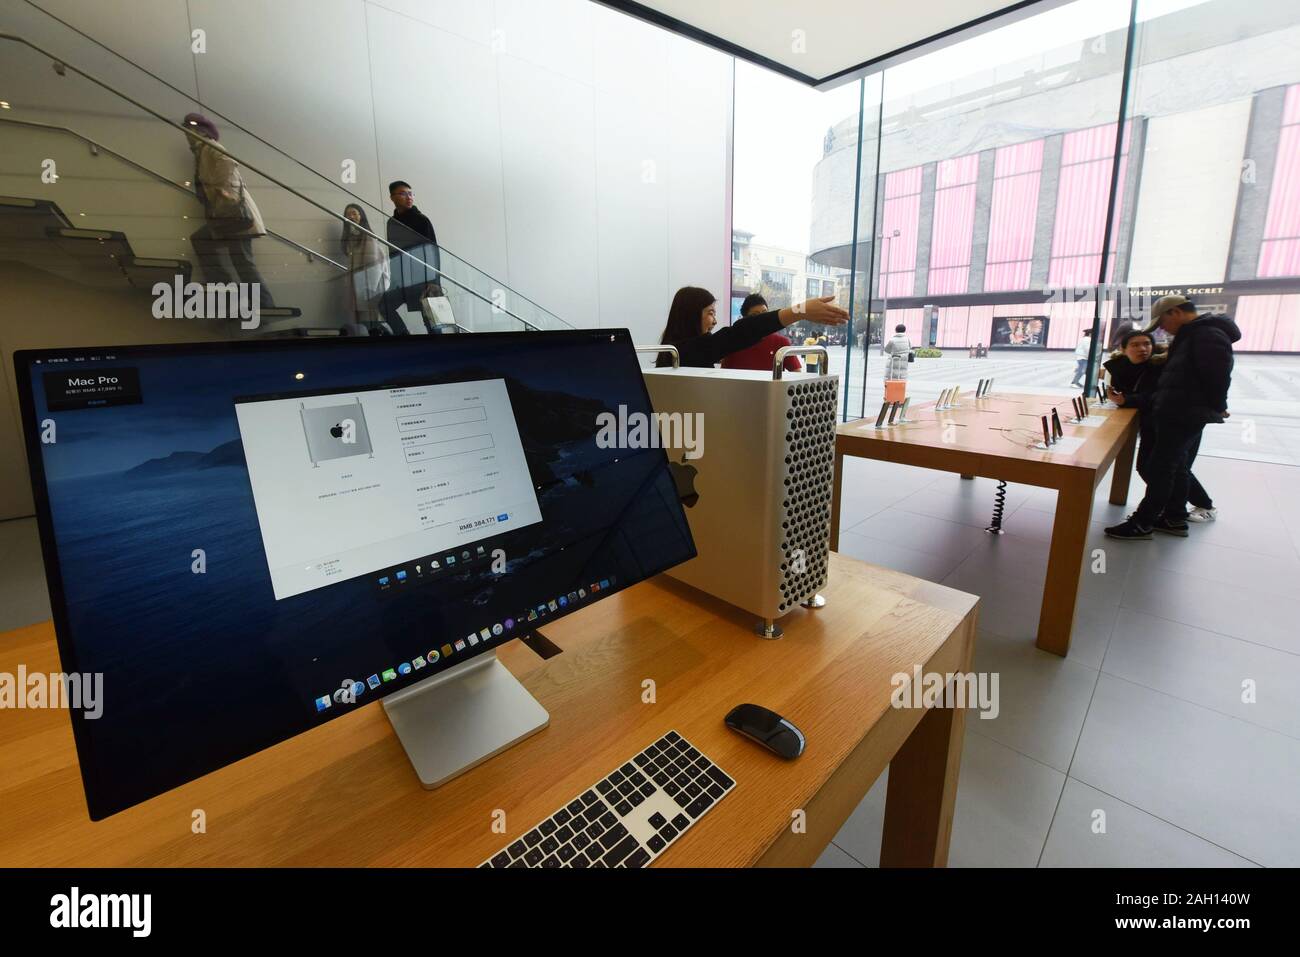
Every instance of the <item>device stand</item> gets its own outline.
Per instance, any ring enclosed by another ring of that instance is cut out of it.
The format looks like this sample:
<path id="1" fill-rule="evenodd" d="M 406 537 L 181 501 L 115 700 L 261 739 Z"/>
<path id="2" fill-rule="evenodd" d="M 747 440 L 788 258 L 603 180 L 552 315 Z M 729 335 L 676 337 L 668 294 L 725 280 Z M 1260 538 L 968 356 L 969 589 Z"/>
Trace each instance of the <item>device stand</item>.
<path id="1" fill-rule="evenodd" d="M 805 600 L 800 602 L 801 607 L 809 609 L 818 609 L 826 606 L 826 600 L 822 594 L 818 593 Z"/>
<path id="2" fill-rule="evenodd" d="M 755 624 L 754 631 L 762 638 L 772 640 L 782 638 L 783 631 L 775 619 L 764 618 Z"/>
<path id="3" fill-rule="evenodd" d="M 383 700 L 384 709 L 424 788 L 433 789 L 547 726 L 549 714 L 493 653 L 420 682 Z"/>

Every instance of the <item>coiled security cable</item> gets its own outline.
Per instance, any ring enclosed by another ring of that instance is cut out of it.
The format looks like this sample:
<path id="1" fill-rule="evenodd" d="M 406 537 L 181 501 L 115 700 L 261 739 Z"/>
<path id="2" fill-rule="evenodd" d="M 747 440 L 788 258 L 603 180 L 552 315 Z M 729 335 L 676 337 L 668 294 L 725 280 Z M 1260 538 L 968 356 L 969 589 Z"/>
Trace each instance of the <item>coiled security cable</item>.
<path id="1" fill-rule="evenodd" d="M 998 480 L 998 487 L 995 493 L 995 500 L 991 523 L 985 530 L 990 533 L 999 535 L 1003 533 L 1002 522 L 1005 507 L 1006 491 L 1008 483 L 1004 480 Z"/>

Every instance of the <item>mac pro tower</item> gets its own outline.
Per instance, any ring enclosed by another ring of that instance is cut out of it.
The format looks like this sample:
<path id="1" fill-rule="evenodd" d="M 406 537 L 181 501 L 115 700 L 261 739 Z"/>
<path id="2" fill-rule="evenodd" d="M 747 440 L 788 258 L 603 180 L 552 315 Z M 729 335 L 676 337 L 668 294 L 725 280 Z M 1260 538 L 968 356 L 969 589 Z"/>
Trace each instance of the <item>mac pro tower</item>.
<path id="1" fill-rule="evenodd" d="M 776 380 L 769 372 L 707 368 L 665 368 L 644 371 L 658 426 L 697 549 L 697 557 L 668 570 L 669 575 L 761 618 L 756 628 L 763 637 L 779 637 L 782 629 L 775 623 L 799 603 L 814 602 L 827 577 L 833 481 L 838 376 L 791 372 Z"/>

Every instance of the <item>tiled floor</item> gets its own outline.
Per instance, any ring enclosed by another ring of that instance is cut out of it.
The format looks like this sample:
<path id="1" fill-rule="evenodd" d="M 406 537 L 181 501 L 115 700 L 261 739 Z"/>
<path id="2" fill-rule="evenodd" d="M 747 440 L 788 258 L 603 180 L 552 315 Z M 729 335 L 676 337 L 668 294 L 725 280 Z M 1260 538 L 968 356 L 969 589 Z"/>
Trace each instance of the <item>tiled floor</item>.
<path id="1" fill-rule="evenodd" d="M 846 459 L 842 551 L 982 596 L 975 670 L 998 673 L 1000 713 L 991 721 L 968 715 L 950 856 L 953 866 L 1300 866 L 1300 593 L 1300 468 L 1203 456 L 1196 471 L 1221 508 L 1219 522 L 1191 528 L 1191 538 L 1132 542 L 1107 541 L 1101 531 L 1129 510 L 1107 504 L 1108 479 L 1097 490 L 1089 548 L 1102 550 L 1085 568 L 1071 652 L 1064 660 L 1033 647 L 1056 493 L 1010 485 L 1003 537 L 986 535 L 995 483 L 867 460 Z M 817 866 L 873 866 L 878 863 L 886 779 L 883 775 L 819 861 Z M 1141 496 L 1142 484 L 1135 476 L 1131 506 Z"/>

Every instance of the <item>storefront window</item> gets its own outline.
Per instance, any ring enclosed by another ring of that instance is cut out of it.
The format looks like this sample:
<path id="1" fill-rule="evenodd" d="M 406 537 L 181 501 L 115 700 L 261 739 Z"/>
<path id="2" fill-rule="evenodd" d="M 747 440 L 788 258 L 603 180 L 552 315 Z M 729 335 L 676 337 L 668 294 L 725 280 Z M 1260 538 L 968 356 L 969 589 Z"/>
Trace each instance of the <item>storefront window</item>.
<path id="1" fill-rule="evenodd" d="M 953 384 L 995 376 L 1002 391 L 1070 393 L 1076 343 L 1096 322 L 1104 350 L 1123 320 L 1145 324 L 1153 298 L 1172 292 L 1187 295 L 1204 310 L 1234 315 L 1242 331 L 1232 397 L 1235 409 L 1256 424 L 1252 449 L 1220 429 L 1205 451 L 1300 463 L 1300 124 L 1300 7 L 1285 0 L 1140 0 L 1131 32 L 1129 0 L 1076 0 L 924 55 L 831 92 L 798 91 L 802 113 L 826 124 L 811 169 L 807 256 L 832 269 L 834 287 L 854 300 L 854 326 L 831 369 L 848 369 L 846 415 L 874 414 L 882 365 L 872 349 L 901 322 L 917 346 L 932 340 L 943 355 L 914 362 L 909 392 L 924 399 Z M 776 199 L 742 202 L 739 188 L 751 163 L 741 104 L 790 82 L 737 66 L 736 226 L 759 234 L 790 218 Z M 790 137 L 754 137 L 764 153 L 781 152 Z M 780 193 L 799 197 L 809 148 L 801 143 L 798 184 Z"/>

